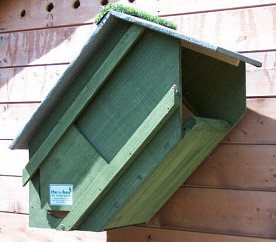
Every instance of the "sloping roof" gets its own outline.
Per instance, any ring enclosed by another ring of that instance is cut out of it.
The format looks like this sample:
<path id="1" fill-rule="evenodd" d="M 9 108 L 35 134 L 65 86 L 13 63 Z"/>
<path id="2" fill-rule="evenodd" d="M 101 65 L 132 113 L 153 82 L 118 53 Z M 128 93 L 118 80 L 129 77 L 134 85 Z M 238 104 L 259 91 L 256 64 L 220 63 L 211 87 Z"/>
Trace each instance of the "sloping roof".
<path id="1" fill-rule="evenodd" d="M 78 56 L 69 66 L 60 79 L 41 104 L 20 133 L 13 142 L 10 147 L 12 149 L 27 149 L 30 141 L 41 125 L 50 113 L 54 106 L 58 103 L 60 99 L 67 91 L 78 74 L 80 69 L 84 67 L 91 55 L 93 55 L 100 46 L 103 40 L 112 32 L 113 28 L 117 21 L 122 20 L 130 22 L 134 24 L 139 25 L 151 30 L 156 31 L 180 40 L 183 48 L 188 48 L 212 57 L 229 63 L 236 66 L 240 61 L 259 67 L 262 65 L 260 62 L 242 55 L 205 42 L 194 38 L 189 37 L 176 31 L 151 22 L 146 20 L 135 17 L 122 13 L 111 10 L 102 19 L 92 36 L 90 37 Z"/>

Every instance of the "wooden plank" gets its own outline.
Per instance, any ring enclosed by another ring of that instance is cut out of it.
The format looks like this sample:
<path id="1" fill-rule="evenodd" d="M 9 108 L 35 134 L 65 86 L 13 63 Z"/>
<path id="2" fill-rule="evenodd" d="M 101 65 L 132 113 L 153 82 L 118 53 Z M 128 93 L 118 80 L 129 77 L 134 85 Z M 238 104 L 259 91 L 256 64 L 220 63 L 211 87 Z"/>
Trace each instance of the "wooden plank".
<path id="1" fill-rule="evenodd" d="M 0 69 L 0 102 L 25 102 L 34 101 L 38 102 L 42 101 L 50 90 L 58 80 L 68 65 L 47 65 L 45 66 L 22 67 Z M 262 69 L 256 68 L 250 69 L 246 71 L 247 79 L 246 86 L 247 96 L 276 96 L 276 69 L 267 64 L 267 69 L 261 68 Z M 260 61 L 266 60 L 265 58 Z"/>
<path id="2" fill-rule="evenodd" d="M 191 50 L 183 48 L 182 51 L 182 78 L 183 94 L 182 99 L 184 104 L 188 106 L 192 112 L 196 113 L 196 115 L 207 118 L 225 120 L 232 126 L 246 113 L 245 78 L 245 63 L 243 62 L 237 67 L 225 63 Z M 203 83 L 207 88 L 202 88 Z"/>
<path id="3" fill-rule="evenodd" d="M 247 71 L 246 74 L 247 81 L 246 84 L 246 93 L 248 97 L 255 97 L 262 96 L 260 97 L 269 96 L 276 96 L 276 70 L 275 68 L 273 69 L 259 70 L 257 69 L 253 71 Z"/>
<path id="4" fill-rule="evenodd" d="M 98 174 L 98 181 L 103 177 L 107 177 L 100 183 L 92 183 L 83 191 L 83 195 L 76 203 L 68 215 L 62 220 L 58 229 L 67 230 L 77 229 L 79 225 L 85 217 L 91 207 L 93 207 L 105 194 L 116 181 L 125 171 L 132 161 L 134 161 L 141 152 L 171 115 L 174 113 L 179 105 L 180 100 L 176 95 L 176 87 L 173 86 L 149 115 L 134 133 L 122 148 L 105 168 L 102 175 L 100 171 Z"/>
<path id="5" fill-rule="evenodd" d="M 8 175 L 9 176 L 22 176 L 22 172 L 25 165 L 27 164 L 28 160 L 28 151 L 26 150 L 13 150 L 13 151 L 8 148 L 11 143 L 11 141 L 4 140 L 0 140 L 0 176 Z"/>
<path id="6" fill-rule="evenodd" d="M 28 214 L 29 209 L 28 188 L 23 188 L 21 184 L 21 177 L 16 177 L 0 176 L 0 182 L 1 186 L 0 195 L 0 212 L 22 213 Z"/>
<path id="7" fill-rule="evenodd" d="M 246 114 L 233 130 L 230 133 L 223 142 L 225 143 L 250 144 L 276 144 L 276 134 L 274 131 L 276 127 L 276 121 L 275 123 L 276 115 L 275 108 L 276 102 L 276 98 L 255 98 L 247 100 L 247 105 L 248 109 Z M 19 132 L 36 109 L 39 104 L 33 104 L 24 103 L 20 104 L 0 104 L 0 139 L 13 139 Z"/>
<path id="8" fill-rule="evenodd" d="M 249 237 L 235 236 L 216 234 L 204 233 L 185 231 L 177 229 L 154 228 L 133 226 L 129 227 L 111 230 L 107 232 L 108 239 L 113 242 L 129 242 L 130 240 L 133 242 L 152 242 L 156 241 L 161 242 L 166 242 L 170 241 L 179 242 L 203 242 L 201 241 L 208 242 L 253 242 L 271 242 L 275 240 L 260 238 L 255 238 Z"/>
<path id="9" fill-rule="evenodd" d="M 64 242 L 89 241 L 98 242 L 107 242 L 107 233 L 105 232 L 98 233 L 92 232 L 82 232 L 78 231 L 68 232 L 62 232 L 51 229 L 42 229 L 30 228 L 28 225 L 28 216 L 26 215 L 7 213 L 0 213 L 0 229 L 1 227 L 0 239 L 1 241 L 10 242 L 32 241 L 47 242 L 57 242 L 55 241 Z"/>
<path id="10" fill-rule="evenodd" d="M 143 223 L 150 220 L 152 217 L 179 187 L 183 183 L 220 141 L 222 139 L 229 129 L 229 125 L 226 121 L 194 117 L 186 121 L 184 125 L 184 135 L 183 137 L 165 159 L 156 166 L 153 171 L 150 171 L 150 176 L 137 188 L 135 193 L 121 209 L 121 210 L 108 224 L 106 228 L 111 228 L 115 225 L 120 227 L 129 224 L 134 224 Z M 144 169 L 146 175 L 148 171 Z M 127 192 L 127 188 L 123 190 Z M 133 209 L 134 206 L 138 209 Z"/>
<path id="11" fill-rule="evenodd" d="M 80 93 L 74 101 L 73 103 L 62 116 L 59 122 L 55 127 L 32 157 L 23 172 L 23 184 L 25 185 L 35 172 L 38 168 L 40 164 L 48 154 L 51 149 L 56 143 L 62 135 L 71 124 L 81 112 L 87 103 L 95 96 L 97 92 L 102 86 L 112 72 L 117 66 L 138 39 L 142 34 L 144 32 L 144 28 L 140 27 L 141 26 L 132 25 L 108 56 Z"/>
<path id="12" fill-rule="evenodd" d="M 274 20 L 273 16 L 274 6 L 267 8 L 258 8 L 251 10 L 241 10 L 221 12 L 216 12 L 201 14 L 177 16 L 169 17 L 179 23 L 179 30 L 184 32 L 186 35 L 190 35 L 234 50 L 249 50 L 274 48 L 275 44 L 274 34 L 275 30 L 272 25 Z M 19 65 L 40 64 L 59 63 L 70 62 L 79 51 L 93 31 L 95 25 L 79 26 L 34 30 L 19 32 L 4 33 L 0 34 L 0 67 Z M 238 19 L 250 19 L 250 12 L 255 19 L 257 28 L 252 22 L 240 23 Z M 233 29 L 230 39 L 224 32 L 228 30 L 232 25 Z M 261 24 L 263 16 L 268 17 L 267 24 L 263 27 Z M 202 32 L 198 27 L 191 26 L 196 24 L 202 20 Z M 219 22 L 219 27 L 217 28 L 211 22 Z M 246 39 L 241 41 L 236 40 L 242 36 Z M 216 31 L 216 34 L 209 34 L 209 31 Z M 257 36 L 263 36 L 263 40 L 259 40 Z"/>
<path id="13" fill-rule="evenodd" d="M 268 238 L 276 238 L 276 218 L 275 214 L 276 204 L 276 192 L 250 191 L 229 190 L 219 189 L 193 188 L 185 188 L 181 187 L 175 194 L 159 212 L 156 216 L 148 225 L 160 227 L 175 228 L 179 230 L 187 230 L 201 232 L 217 233 L 233 235 L 248 236 Z"/>
<path id="14" fill-rule="evenodd" d="M 165 242 L 169 241 L 182 242 L 184 238 L 186 242 L 198 242 L 203 241 L 222 242 L 220 241 L 229 242 L 270 242 L 275 241 L 269 239 L 245 237 L 203 233 L 176 230 L 140 227 L 129 227 L 107 231 L 108 232 L 84 232 L 78 231 L 62 232 L 51 229 L 44 229 L 30 228 L 28 225 L 28 216 L 26 215 L 6 213 L 0 213 L 0 226 L 1 230 L 0 237 L 1 241 L 10 242 L 32 241 L 48 242 L 52 242 L 56 241 L 63 242 L 88 241 L 103 242 L 109 241 L 118 242 L 126 242 L 130 241 L 137 242 L 145 242 L 152 241 Z"/>
<path id="15" fill-rule="evenodd" d="M 178 86 L 181 81 L 179 71 L 180 66 L 179 51 L 179 42 L 162 35 L 147 30 L 139 42 L 135 46 L 130 54 L 124 60 L 124 61 L 103 88 L 100 95 L 90 104 L 77 121 L 78 126 L 97 147 L 106 159 L 111 161 L 115 155 L 119 152 L 133 134 L 174 84 Z M 173 148 L 181 137 L 182 132 L 181 111 L 177 110 L 169 119 L 132 164 L 122 175 L 105 196 L 91 212 L 80 228 L 99 231 L 105 228 L 107 224 L 129 200 L 145 180 L 153 171 Z M 136 217 L 126 214 L 133 224 Z M 137 203 L 134 210 L 139 211 L 139 207 Z M 160 62 L 155 60 L 164 60 Z M 155 74 L 159 72 L 159 76 Z M 161 79 L 166 81 L 162 82 Z"/>
<path id="16" fill-rule="evenodd" d="M 45 66 L 19 67 L 15 68 L 8 68 L 0 69 L 0 102 L 15 102 L 42 101 L 49 91 L 58 80 L 68 65 L 47 65 Z M 276 56 L 274 52 L 259 52 L 252 56 L 264 63 L 263 68 L 258 68 L 247 66 L 248 69 L 246 73 L 247 77 L 247 96 L 276 96 L 276 70 L 273 64 L 276 60 Z M 267 61 L 268 58 L 271 61 Z"/>
<path id="17" fill-rule="evenodd" d="M 49 154 L 39 169 L 39 189 L 40 205 L 41 209 L 47 210 L 70 211 L 72 207 L 71 205 L 57 206 L 52 206 L 49 201 L 49 188 L 51 184 L 69 184 L 73 186 L 73 206 L 83 197 L 83 193 L 85 189 L 93 184 L 91 191 L 100 180 L 104 177 L 106 168 L 108 164 L 87 140 L 73 124 L 65 133 Z M 30 216 L 30 222 L 34 218 Z M 74 176 L 71 175 L 74 170 Z M 106 176 L 106 180 L 110 179 Z"/>
<path id="18" fill-rule="evenodd" d="M 51 12 L 46 12 L 46 3 L 42 1 L 28 0 L 17 1 L 15 0 L 6 0 L 1 2 L 1 10 L 4 12 L 8 12 L 10 14 L 3 14 L 0 18 L 0 32 L 28 29 L 51 27 L 65 25 L 74 25 L 89 22 L 93 22 L 93 18 L 98 12 L 102 8 L 101 1 L 81 0 L 79 8 L 73 9 L 72 3 L 65 0 L 52 0 L 54 7 Z M 246 8 L 264 5 L 275 4 L 275 1 L 271 0 L 243 0 L 242 2 L 238 0 L 232 0 L 231 2 L 215 0 L 209 3 L 203 0 L 192 0 L 188 1 L 172 0 L 170 2 L 155 0 L 137 0 L 131 3 L 127 0 L 111 0 L 108 2 L 118 2 L 130 5 L 151 13 L 155 15 L 186 14 L 190 14 L 194 12 L 204 12 L 221 10 L 235 8 Z M 26 11 L 25 16 L 21 17 L 22 10 Z"/>
<path id="19" fill-rule="evenodd" d="M 0 67 L 44 64 L 61 63 L 68 63 L 77 55 L 92 33 L 95 27 L 94 25 L 86 25 L 82 26 L 65 27 L 46 29 L 32 30 L 28 31 L 0 34 Z"/>
<path id="20" fill-rule="evenodd" d="M 67 67 L 69 65 L 57 65 L 53 66 L 52 65 L 48 66 L 36 66 L 23 68 L 23 67 L 14 68 L 10 68 L 0 69 L 0 103 L 25 102 L 39 102 L 43 100 L 51 89 L 56 83 Z"/>
<path id="21" fill-rule="evenodd" d="M 276 169 L 275 165 L 276 161 L 276 150 L 275 145 L 219 145 L 216 149 L 199 167 L 189 178 L 184 184 L 184 186 L 211 187 L 217 188 L 238 189 L 259 190 L 276 191 Z"/>
<path id="22" fill-rule="evenodd" d="M 167 17 L 165 18 L 172 21 L 178 25 L 178 30 L 188 36 L 190 36 L 230 49 L 237 51 L 259 50 L 274 49 L 276 42 L 276 28 L 275 24 L 276 18 L 275 12 L 276 10 L 276 6 L 272 6 L 270 7 L 262 7 L 256 8 L 235 10 L 222 12 L 216 12 L 202 13 L 190 15 L 183 15 Z"/>
<path id="23" fill-rule="evenodd" d="M 254 98 L 252 99 L 247 99 L 247 107 L 248 109 L 246 115 L 242 119 L 231 132 L 227 136 L 224 141 L 225 143 L 248 144 L 276 144 L 276 114 L 275 110 L 276 102 L 276 98 Z"/>
<path id="24" fill-rule="evenodd" d="M 50 27 L 62 25 L 67 25 L 72 24 L 83 23 L 88 21 L 91 22 L 92 17 L 101 9 L 101 5 L 100 1 L 93 1 L 85 0 L 81 1 L 81 6 L 77 9 L 72 8 L 72 3 L 65 0 L 55 0 L 51 1 L 54 6 L 53 10 L 50 12 L 46 11 L 47 2 L 41 1 L 31 0 L 15 1 L 17 0 L 8 1 L 6 0 L 1 2 L 1 11 L 9 13 L 5 15 L 2 15 L 0 19 L 1 31 L 2 32 L 27 29 L 40 28 Z M 26 13 L 25 16 L 21 16 L 21 11 L 25 9 Z"/>
<path id="25" fill-rule="evenodd" d="M 161 0 L 150 1 L 146 0 L 138 0 L 137 3 L 138 6 L 144 6 L 145 9 L 152 12 L 154 14 L 164 15 L 183 14 L 190 14 L 200 12 L 222 11 L 224 10 L 244 8 L 250 8 L 258 6 L 265 5 L 275 4 L 275 1 L 269 0 L 271 1 L 253 0 L 245 0 L 241 1 L 237 0 L 228 1 L 214 0 L 207 2 L 203 0 L 188 0 L 190 1 L 173 0 L 169 1 Z"/>
<path id="26" fill-rule="evenodd" d="M 246 81 L 247 87 L 246 85 L 247 91 L 247 96 L 276 96 L 276 65 L 275 67 L 276 59 L 276 50 L 271 50 L 269 51 L 245 53 L 243 54 L 251 58 L 258 60 L 263 64 L 261 68 L 257 68 L 251 65 L 247 65 L 246 68 L 247 72 L 246 73 L 247 83 Z"/>
<path id="27" fill-rule="evenodd" d="M 16 137 L 19 133 L 25 124 L 29 119 L 39 105 L 38 103 L 24 103 L 20 104 L 0 104 L 0 139 L 12 139 Z"/>

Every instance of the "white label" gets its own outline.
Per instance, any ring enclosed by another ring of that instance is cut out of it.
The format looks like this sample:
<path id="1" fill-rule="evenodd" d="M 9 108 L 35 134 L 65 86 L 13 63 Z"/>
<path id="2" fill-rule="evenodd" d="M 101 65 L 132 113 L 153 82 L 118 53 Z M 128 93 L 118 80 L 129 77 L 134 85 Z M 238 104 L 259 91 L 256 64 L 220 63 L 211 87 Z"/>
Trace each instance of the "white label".
<path id="1" fill-rule="evenodd" d="M 69 184 L 51 184 L 49 185 L 50 199 L 50 206 L 60 206 L 69 205 L 73 205 L 73 185 Z"/>

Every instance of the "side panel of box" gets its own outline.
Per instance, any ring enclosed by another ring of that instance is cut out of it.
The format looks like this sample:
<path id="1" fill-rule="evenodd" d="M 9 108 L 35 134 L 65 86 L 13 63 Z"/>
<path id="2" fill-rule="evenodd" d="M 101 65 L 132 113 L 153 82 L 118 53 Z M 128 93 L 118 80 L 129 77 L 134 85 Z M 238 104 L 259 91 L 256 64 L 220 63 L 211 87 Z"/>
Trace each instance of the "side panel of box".
<path id="1" fill-rule="evenodd" d="M 230 126 L 226 121 L 212 119 L 198 118 L 191 118 L 185 123 L 184 128 L 185 132 L 184 136 L 174 149 L 172 151 L 159 165 L 141 185 L 135 194 L 114 218 L 109 223 L 105 228 L 106 229 L 123 226 L 133 223 L 134 224 L 148 222 L 161 207 L 176 191 L 181 185 L 191 174 L 205 158 L 224 137 L 229 130 Z"/>
<path id="2" fill-rule="evenodd" d="M 197 115 L 202 117 L 220 119 L 228 121 L 232 126 L 237 123 L 246 111 L 245 74 L 245 64 L 241 62 L 239 66 L 237 67 L 201 54 L 191 50 L 183 48 L 182 53 L 182 75 L 183 97 L 183 102 L 190 107 L 191 110 Z"/>

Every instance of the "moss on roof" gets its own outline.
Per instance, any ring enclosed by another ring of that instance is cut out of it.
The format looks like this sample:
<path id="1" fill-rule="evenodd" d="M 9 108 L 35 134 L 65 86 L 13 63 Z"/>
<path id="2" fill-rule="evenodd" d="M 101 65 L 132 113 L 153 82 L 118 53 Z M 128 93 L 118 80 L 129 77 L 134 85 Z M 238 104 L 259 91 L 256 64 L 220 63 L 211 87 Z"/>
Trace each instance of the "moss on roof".
<path id="1" fill-rule="evenodd" d="M 99 13 L 95 18 L 95 22 L 97 25 L 108 11 L 112 10 L 120 12 L 127 14 L 156 23 L 172 29 L 176 29 L 177 28 L 176 24 L 162 18 L 150 14 L 135 8 L 131 7 L 116 3 L 109 3 L 106 7 L 99 12 Z"/>

